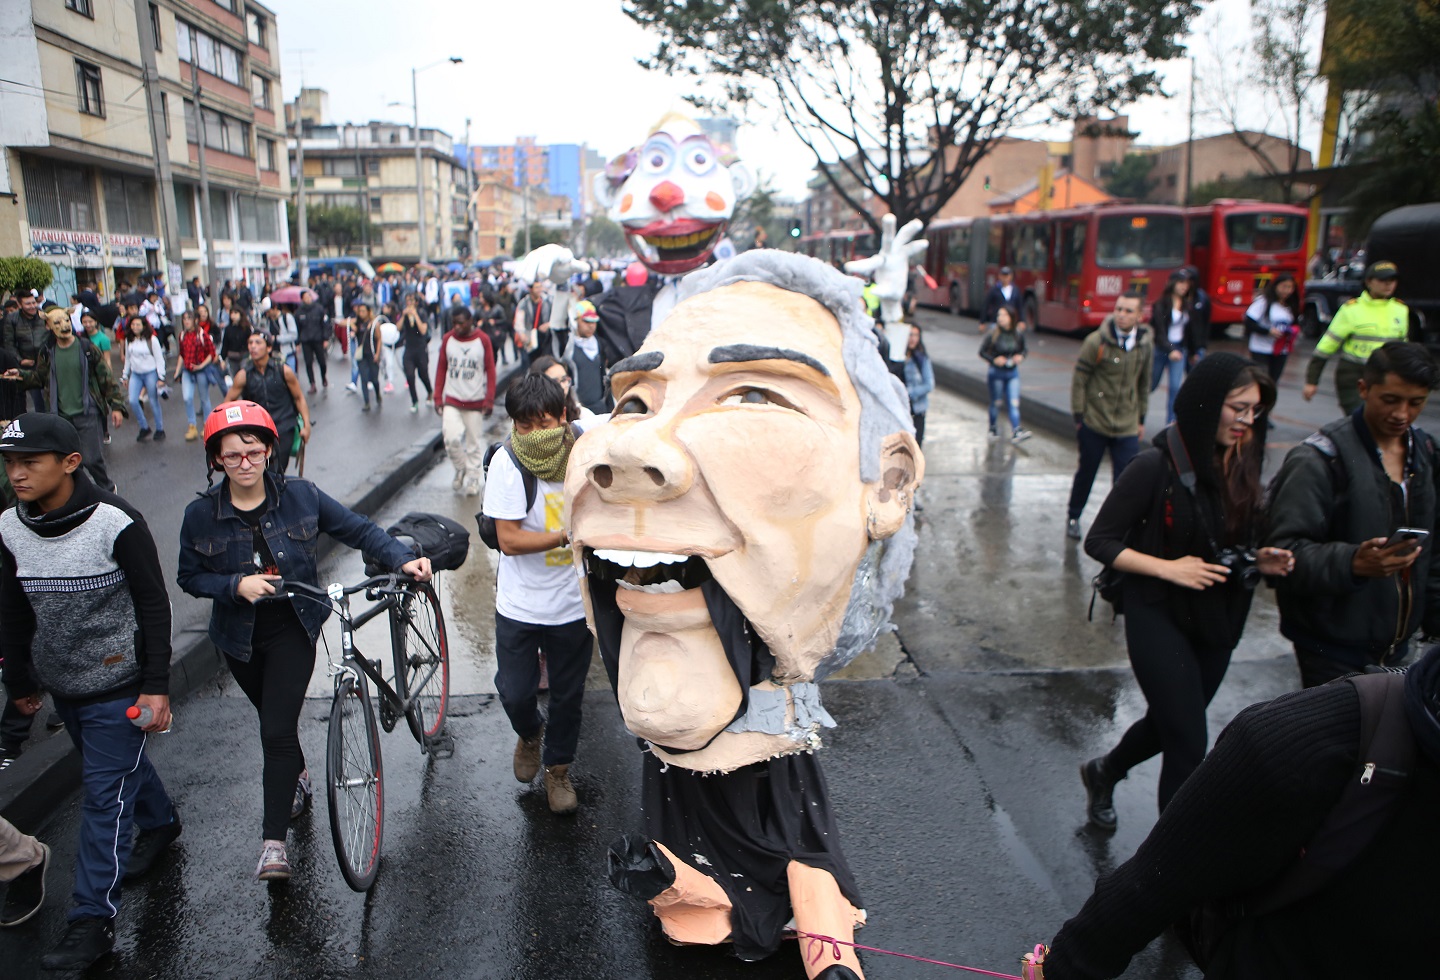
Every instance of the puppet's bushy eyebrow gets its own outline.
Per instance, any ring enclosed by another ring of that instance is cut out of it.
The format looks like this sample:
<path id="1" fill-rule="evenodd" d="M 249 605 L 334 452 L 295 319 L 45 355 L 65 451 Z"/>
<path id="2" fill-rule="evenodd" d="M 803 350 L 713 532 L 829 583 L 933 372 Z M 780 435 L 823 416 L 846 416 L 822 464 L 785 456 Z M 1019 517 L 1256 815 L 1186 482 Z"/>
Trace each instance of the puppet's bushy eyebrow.
<path id="1" fill-rule="evenodd" d="M 711 364 L 730 363 L 771 360 L 787 360 L 801 364 L 814 370 L 827 378 L 831 376 L 830 371 L 816 359 L 802 352 L 787 349 L 746 344 L 719 346 L 710 351 L 708 359 Z"/>

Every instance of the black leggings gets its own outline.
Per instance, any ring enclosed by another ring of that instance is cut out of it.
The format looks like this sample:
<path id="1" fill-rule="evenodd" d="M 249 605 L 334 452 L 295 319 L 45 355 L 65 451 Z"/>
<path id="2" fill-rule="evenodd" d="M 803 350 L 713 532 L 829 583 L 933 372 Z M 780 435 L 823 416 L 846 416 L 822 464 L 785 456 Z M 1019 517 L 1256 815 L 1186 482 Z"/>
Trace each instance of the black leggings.
<path id="1" fill-rule="evenodd" d="M 309 384 L 313 387 L 315 383 L 315 364 L 318 360 L 322 382 L 328 383 L 326 343 L 323 339 L 318 341 L 302 341 L 300 345 Z"/>
<path id="2" fill-rule="evenodd" d="M 433 389 L 429 374 L 428 347 L 411 348 L 407 346 L 403 351 L 402 359 L 403 369 L 412 404 L 418 404 L 418 393 L 415 382 L 417 373 L 427 393 L 427 399 L 433 397 Z"/>
<path id="3" fill-rule="evenodd" d="M 241 662 L 226 654 L 232 676 L 258 711 L 264 763 L 262 839 L 285 841 L 297 782 L 306 765 L 298 736 L 298 722 L 316 655 L 315 645 L 293 611 L 287 611 L 289 621 L 284 628 L 270 632 L 262 645 L 254 646 L 249 662 Z"/>
<path id="4" fill-rule="evenodd" d="M 1159 808 L 1163 811 L 1188 776 L 1203 760 L 1207 745 L 1206 709 L 1225 676 L 1233 649 L 1202 649 L 1176 624 L 1164 603 L 1144 603 L 1140 589 L 1132 582 L 1126 585 L 1124 599 L 1126 640 L 1132 668 L 1149 707 L 1146 716 L 1130 727 L 1106 759 L 1106 768 L 1117 778 L 1155 755 L 1163 753 L 1158 796 Z"/>

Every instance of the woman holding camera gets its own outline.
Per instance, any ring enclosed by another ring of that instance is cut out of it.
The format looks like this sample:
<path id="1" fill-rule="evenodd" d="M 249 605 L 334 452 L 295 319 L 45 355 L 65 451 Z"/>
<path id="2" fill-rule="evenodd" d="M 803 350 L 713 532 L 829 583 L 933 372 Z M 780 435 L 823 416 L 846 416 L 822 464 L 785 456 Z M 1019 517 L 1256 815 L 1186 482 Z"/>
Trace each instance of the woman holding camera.
<path id="1" fill-rule="evenodd" d="M 1262 576 L 1287 576 L 1295 564 L 1290 551 L 1255 547 L 1262 536 L 1264 415 L 1274 404 L 1277 391 L 1267 372 L 1257 363 L 1223 352 L 1199 361 L 1181 386 L 1174 403 L 1175 422 L 1154 437 L 1153 448 L 1138 456 L 1117 479 L 1085 541 L 1086 553 L 1122 575 L 1121 599 L 1129 658 L 1148 705 L 1147 715 L 1130 727 L 1112 752 L 1083 764 L 1080 773 L 1088 793 L 1088 821 L 1104 831 L 1116 828 L 1112 787 L 1134 767 L 1157 754 L 1163 754 L 1158 803 L 1162 811 L 1186 778 L 1202 762 L 1207 744 L 1206 709 L 1222 681 L 1250 608 L 1253 591 Z"/>

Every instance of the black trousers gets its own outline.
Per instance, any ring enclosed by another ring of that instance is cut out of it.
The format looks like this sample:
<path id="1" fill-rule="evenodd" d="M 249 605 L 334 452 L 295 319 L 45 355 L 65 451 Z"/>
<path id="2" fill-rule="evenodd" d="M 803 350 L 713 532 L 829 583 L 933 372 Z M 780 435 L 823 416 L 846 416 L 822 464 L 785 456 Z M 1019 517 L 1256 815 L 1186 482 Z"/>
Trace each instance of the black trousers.
<path id="1" fill-rule="evenodd" d="M 1118 777 L 1157 754 L 1163 754 L 1158 796 L 1159 808 L 1163 811 L 1185 780 L 1204 760 L 1208 736 L 1205 711 L 1225 676 L 1233 650 L 1199 647 L 1171 616 L 1164 603 L 1146 604 L 1136 583 L 1126 583 L 1124 600 L 1126 641 L 1132 669 L 1148 704 L 1147 715 L 1130 727 L 1106 759 L 1107 770 Z"/>
<path id="2" fill-rule="evenodd" d="M 24 744 L 29 738 L 36 716 L 23 714 L 4 688 L 0 686 L 0 696 L 4 696 L 4 705 L 0 712 L 0 748 L 8 754 L 18 755 Z"/>
<path id="3" fill-rule="evenodd" d="M 271 458 L 269 465 L 270 470 L 275 473 L 283 474 L 287 471 L 292 455 L 296 430 L 299 421 L 288 426 L 281 428 Z"/>
<path id="4" fill-rule="evenodd" d="M 293 610 L 278 610 L 291 620 L 281 629 L 270 632 L 254 646 L 250 661 L 243 662 L 226 655 L 232 677 L 258 711 L 263 758 L 263 839 L 285 841 L 290 820 L 290 812 L 298 779 L 305 768 L 305 760 L 298 736 L 298 723 L 308 682 L 313 671 L 316 652 L 314 644 Z"/>
<path id="5" fill-rule="evenodd" d="M 418 404 L 418 394 L 415 383 L 417 374 L 427 393 L 427 400 L 433 396 L 433 389 L 430 377 L 430 369 L 428 355 L 428 347 L 423 346 L 414 348 L 408 346 L 403 349 L 402 366 L 412 404 Z"/>
<path id="6" fill-rule="evenodd" d="M 323 339 L 319 341 L 302 341 L 299 345 L 301 349 L 308 382 L 313 388 L 315 384 L 315 377 L 314 364 L 318 360 L 322 382 L 328 384 L 326 343 Z"/>
<path id="7" fill-rule="evenodd" d="M 1289 356 L 1288 354 L 1268 354 L 1251 353 L 1251 358 L 1264 367 L 1269 375 L 1272 381 L 1278 382 L 1283 372 Z"/>
<path id="8" fill-rule="evenodd" d="M 496 612 L 495 616 L 497 672 L 495 680 L 498 693 L 514 731 L 523 738 L 532 737 L 545 725 L 545 734 L 542 759 L 544 766 L 568 764 L 574 759 L 580 731 L 585 683 L 592 658 L 594 641 L 583 619 L 560 625 L 537 625 L 512 620 Z M 549 706 L 548 719 L 540 714 L 538 703 L 541 653 L 545 654 L 549 679 Z"/>
<path id="9" fill-rule="evenodd" d="M 914 426 L 917 445 L 923 446 L 925 430 L 926 414 L 925 412 L 916 413 L 912 412 L 912 419 Z"/>

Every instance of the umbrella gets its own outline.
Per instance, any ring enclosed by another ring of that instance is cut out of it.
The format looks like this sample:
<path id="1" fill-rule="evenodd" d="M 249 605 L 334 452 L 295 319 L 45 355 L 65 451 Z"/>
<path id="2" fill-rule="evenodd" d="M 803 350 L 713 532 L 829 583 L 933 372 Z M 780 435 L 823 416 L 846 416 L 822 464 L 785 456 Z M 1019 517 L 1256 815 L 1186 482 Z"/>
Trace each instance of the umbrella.
<path id="1" fill-rule="evenodd" d="M 455 273 L 463 272 L 464 266 L 460 261 L 454 261 L 447 264 L 446 269 L 448 272 Z"/>
<path id="2" fill-rule="evenodd" d="M 381 274 L 396 273 L 400 273 L 404 271 L 404 267 L 397 262 L 392 262 L 385 263 L 378 267 L 376 271 Z"/>
<path id="3" fill-rule="evenodd" d="M 435 271 L 436 267 L 432 264 L 428 262 L 422 262 L 413 266 L 412 269 L 417 271 L 422 270 Z"/>
<path id="4" fill-rule="evenodd" d="M 295 286 L 289 286 L 277 289 L 270 293 L 269 298 L 272 304 L 301 304 L 302 288 Z"/>

